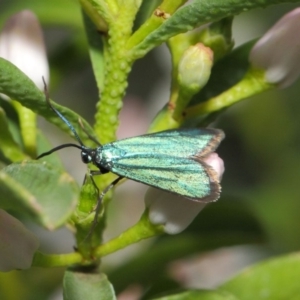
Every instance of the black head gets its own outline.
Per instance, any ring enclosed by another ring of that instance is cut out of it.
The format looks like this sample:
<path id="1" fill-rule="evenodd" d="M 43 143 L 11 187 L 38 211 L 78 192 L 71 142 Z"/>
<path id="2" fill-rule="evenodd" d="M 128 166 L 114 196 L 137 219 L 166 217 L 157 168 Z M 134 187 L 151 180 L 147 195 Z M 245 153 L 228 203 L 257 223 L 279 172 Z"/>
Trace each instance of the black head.
<path id="1" fill-rule="evenodd" d="M 96 172 L 98 174 L 105 174 L 111 171 L 104 166 L 103 165 L 101 159 L 101 154 L 102 146 L 101 146 L 97 148 L 92 148 L 82 147 L 81 156 L 82 162 L 86 164 L 92 163 L 93 164 L 100 170 Z M 93 172 L 94 173 L 95 175 L 95 172 Z"/>
<path id="2" fill-rule="evenodd" d="M 87 164 L 92 162 L 92 157 L 86 150 L 82 150 L 81 154 L 81 158 L 83 163 Z"/>
<path id="3" fill-rule="evenodd" d="M 91 163 L 96 164 L 96 149 L 88 148 L 86 147 L 82 147 L 81 156 L 82 161 L 83 163 L 87 164 Z"/>

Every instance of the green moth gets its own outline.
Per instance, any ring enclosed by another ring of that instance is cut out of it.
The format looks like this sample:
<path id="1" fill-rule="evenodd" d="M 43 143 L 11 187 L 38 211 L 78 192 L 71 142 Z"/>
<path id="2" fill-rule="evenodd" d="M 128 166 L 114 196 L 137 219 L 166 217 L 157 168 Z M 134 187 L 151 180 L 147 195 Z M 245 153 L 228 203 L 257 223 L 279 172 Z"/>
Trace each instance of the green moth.
<path id="1" fill-rule="evenodd" d="M 43 157 L 63 148 L 70 147 L 75 147 L 81 150 L 81 156 L 82 160 L 85 164 L 92 163 L 99 169 L 96 171 L 91 171 L 91 176 L 103 174 L 111 172 L 119 176 L 116 180 L 101 193 L 99 203 L 107 191 L 123 178 L 131 179 L 159 189 L 180 195 L 191 200 L 202 202 L 211 202 L 217 200 L 220 194 L 220 187 L 217 173 L 210 166 L 205 163 L 205 159 L 210 153 L 214 152 L 224 137 L 224 134 L 222 130 L 210 128 L 196 129 L 192 129 L 170 130 L 138 136 L 117 141 L 103 145 L 90 136 L 99 146 L 95 148 L 89 148 L 84 145 L 71 123 L 58 111 L 53 107 L 47 94 L 46 99 L 50 107 L 66 125 L 70 128 L 80 145 L 74 144 L 64 144 L 40 155 L 38 158 Z"/>
<path id="2" fill-rule="evenodd" d="M 217 129 L 208 128 L 206 129 L 198 129 L 170 130 L 129 138 L 106 144 L 95 149 L 82 150 L 89 152 L 90 162 L 97 166 L 100 170 L 103 169 L 108 172 L 112 172 L 122 177 L 128 178 L 163 190 L 177 194 L 192 200 L 204 202 L 210 202 L 218 199 L 220 192 L 220 187 L 216 173 L 213 169 L 204 162 L 204 158 L 216 149 L 220 142 L 224 137 L 224 133 Z"/>

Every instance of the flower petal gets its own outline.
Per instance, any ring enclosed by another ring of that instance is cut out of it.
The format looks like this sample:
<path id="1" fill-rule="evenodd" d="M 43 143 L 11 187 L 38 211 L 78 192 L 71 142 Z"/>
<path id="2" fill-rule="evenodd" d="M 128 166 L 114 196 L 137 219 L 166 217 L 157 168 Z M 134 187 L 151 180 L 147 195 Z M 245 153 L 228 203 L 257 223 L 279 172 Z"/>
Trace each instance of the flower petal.
<path id="1" fill-rule="evenodd" d="M 201 203 L 189 200 L 177 195 L 160 190 L 150 187 L 147 191 L 145 197 L 145 202 L 149 209 L 149 218 L 152 224 L 164 224 L 164 231 L 169 234 L 177 234 L 183 231 L 193 220 L 197 215 L 204 207 L 207 203 Z"/>
<path id="2" fill-rule="evenodd" d="M 30 10 L 25 10 L 12 16 L 6 23 L 0 35 L 0 56 L 8 60 L 15 65 L 22 71 L 36 84 L 39 89 L 43 90 L 43 86 L 42 77 L 44 77 L 47 83 L 49 80 L 49 69 L 42 31 L 37 17 Z"/>
<path id="3" fill-rule="evenodd" d="M 297 8 L 287 14 L 276 23 L 253 47 L 250 54 L 249 59 L 253 66 L 266 70 L 266 79 L 269 83 L 278 84 L 279 87 L 283 88 L 292 84 L 298 77 L 300 73 L 300 8 Z"/>

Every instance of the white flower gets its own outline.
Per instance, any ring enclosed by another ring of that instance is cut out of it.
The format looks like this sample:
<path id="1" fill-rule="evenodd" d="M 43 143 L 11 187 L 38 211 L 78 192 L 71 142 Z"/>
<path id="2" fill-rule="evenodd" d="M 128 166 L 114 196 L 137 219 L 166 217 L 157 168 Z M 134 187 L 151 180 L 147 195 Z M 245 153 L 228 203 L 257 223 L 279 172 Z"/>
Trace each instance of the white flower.
<path id="1" fill-rule="evenodd" d="M 145 201 L 146 205 L 149 209 L 149 218 L 152 224 L 164 224 L 164 231 L 169 234 L 176 234 L 182 232 L 193 220 L 204 207 L 207 204 L 186 199 L 180 196 L 150 187 L 145 196 Z M 221 180 L 224 170 L 224 164 L 222 159 L 214 152 L 206 157 L 204 161 L 215 170 L 218 176 L 219 180 Z"/>
<path id="2" fill-rule="evenodd" d="M 14 64 L 32 80 L 40 90 L 43 90 L 43 84 L 42 77 L 44 77 L 47 83 L 49 80 L 49 69 L 42 31 L 37 18 L 30 10 L 24 10 L 8 19 L 0 35 L 0 57 L 4 58 Z"/>
<path id="3" fill-rule="evenodd" d="M 17 269 L 26 269 L 30 267 L 32 262 L 33 256 L 39 246 L 39 241 L 20 221 L 13 217 L 4 210 L 0 209 L 0 271 L 5 272 Z"/>
<path id="4" fill-rule="evenodd" d="M 287 14 L 278 21 L 255 45 L 251 51 L 249 59 L 253 66 L 262 69 L 266 70 L 266 81 L 270 83 L 275 84 L 282 88 L 289 86 L 296 80 L 300 72 L 300 8 L 297 8 Z"/>

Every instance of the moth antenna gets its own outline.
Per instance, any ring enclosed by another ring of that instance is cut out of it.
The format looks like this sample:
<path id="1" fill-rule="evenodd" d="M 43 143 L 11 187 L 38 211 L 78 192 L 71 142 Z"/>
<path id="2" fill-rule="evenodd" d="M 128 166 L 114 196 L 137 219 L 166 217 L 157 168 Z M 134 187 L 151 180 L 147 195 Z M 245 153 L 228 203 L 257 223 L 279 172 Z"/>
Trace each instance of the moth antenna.
<path id="1" fill-rule="evenodd" d="M 93 136 L 86 130 L 83 124 L 81 119 L 79 118 L 78 117 L 78 122 L 80 126 L 86 135 L 99 146 L 102 146 L 102 144 Z"/>
<path id="2" fill-rule="evenodd" d="M 39 155 L 36 159 L 39 159 L 45 156 L 47 156 L 53 153 L 54 152 L 64 148 L 71 147 L 75 147 L 81 150 L 84 150 L 81 148 L 83 147 L 76 144 L 68 143 L 67 144 L 63 144 L 56 147 L 50 150 Z"/>
<path id="3" fill-rule="evenodd" d="M 54 112 L 69 128 L 73 133 L 76 139 L 82 147 L 84 145 L 75 129 L 71 123 L 55 108 L 54 107 L 51 103 L 50 96 L 49 98 L 49 93 L 47 87 L 47 85 L 43 76 L 42 78 L 44 85 L 44 92 L 46 99 L 46 101 L 50 107 Z"/>

